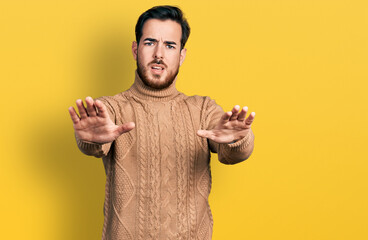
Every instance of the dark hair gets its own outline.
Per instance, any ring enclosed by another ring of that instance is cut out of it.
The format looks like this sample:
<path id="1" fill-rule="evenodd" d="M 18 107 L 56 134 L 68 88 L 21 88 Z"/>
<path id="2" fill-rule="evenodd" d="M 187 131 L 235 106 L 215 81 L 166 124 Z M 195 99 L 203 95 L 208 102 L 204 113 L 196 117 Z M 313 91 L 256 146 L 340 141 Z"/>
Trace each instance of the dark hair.
<path id="1" fill-rule="evenodd" d="M 156 6 L 148 10 L 142 14 L 140 16 L 135 27 L 135 32 L 137 44 L 139 44 L 139 42 L 142 36 L 142 30 L 145 22 L 150 19 L 169 20 L 175 21 L 181 25 L 182 32 L 181 41 L 181 50 L 185 45 L 190 34 L 190 28 L 188 23 L 186 19 L 184 18 L 183 13 L 178 7 L 165 5 L 166 6 Z"/>

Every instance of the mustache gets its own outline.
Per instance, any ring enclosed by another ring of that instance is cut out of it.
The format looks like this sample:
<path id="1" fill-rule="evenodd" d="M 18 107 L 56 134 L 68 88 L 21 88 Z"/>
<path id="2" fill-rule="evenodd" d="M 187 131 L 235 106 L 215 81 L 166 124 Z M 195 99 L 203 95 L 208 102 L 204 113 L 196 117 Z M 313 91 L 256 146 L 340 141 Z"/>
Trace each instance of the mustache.
<path id="1" fill-rule="evenodd" d="M 163 65 L 166 69 L 167 67 L 167 66 L 165 62 L 162 61 L 164 60 L 154 59 L 151 63 L 150 61 L 150 65 L 153 64 L 158 64 Z"/>

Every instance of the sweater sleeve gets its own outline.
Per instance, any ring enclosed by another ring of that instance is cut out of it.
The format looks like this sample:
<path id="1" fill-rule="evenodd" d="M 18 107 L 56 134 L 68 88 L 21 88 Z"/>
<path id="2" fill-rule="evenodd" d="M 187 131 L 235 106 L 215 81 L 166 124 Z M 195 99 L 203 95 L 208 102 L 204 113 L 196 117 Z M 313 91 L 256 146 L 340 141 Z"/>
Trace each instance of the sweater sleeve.
<path id="1" fill-rule="evenodd" d="M 86 141 L 82 140 L 75 136 L 78 147 L 82 153 L 99 158 L 103 157 L 107 155 L 111 147 L 112 142 L 103 144 Z M 108 111 L 110 117 L 113 122 L 117 122 L 115 120 L 115 114 L 111 105 L 108 103 L 109 102 L 102 97 L 98 98 L 106 107 Z"/>
<path id="2" fill-rule="evenodd" d="M 112 143 L 111 142 L 109 143 L 102 144 L 90 142 L 82 140 L 81 140 L 76 137 L 77 145 L 81 152 L 87 155 L 94 156 L 98 158 L 99 158 L 103 157 L 107 155 L 110 149 Z"/>
<path id="3" fill-rule="evenodd" d="M 208 140 L 210 149 L 213 153 L 218 153 L 218 158 L 221 163 L 228 164 L 235 164 L 243 161 L 249 158 L 253 151 L 254 145 L 254 135 L 251 129 L 248 134 L 241 139 L 233 143 L 225 144 L 215 142 L 211 140 Z M 224 112 L 220 106 L 216 104 L 215 100 L 209 100 L 207 107 L 206 120 L 205 120 L 208 124 L 206 129 L 214 129 Z"/>

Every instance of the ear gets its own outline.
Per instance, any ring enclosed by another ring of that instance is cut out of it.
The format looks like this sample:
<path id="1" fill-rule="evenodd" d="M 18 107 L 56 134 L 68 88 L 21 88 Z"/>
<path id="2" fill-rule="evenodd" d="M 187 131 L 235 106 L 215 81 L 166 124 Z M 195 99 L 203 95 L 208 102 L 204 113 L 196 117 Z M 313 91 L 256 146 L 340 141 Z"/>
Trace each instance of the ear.
<path id="1" fill-rule="evenodd" d="M 185 48 L 183 48 L 180 53 L 180 66 L 183 64 L 186 54 L 187 49 Z"/>
<path id="2" fill-rule="evenodd" d="M 133 41 L 132 46 L 132 51 L 134 59 L 137 61 L 137 57 L 138 45 L 136 41 Z"/>

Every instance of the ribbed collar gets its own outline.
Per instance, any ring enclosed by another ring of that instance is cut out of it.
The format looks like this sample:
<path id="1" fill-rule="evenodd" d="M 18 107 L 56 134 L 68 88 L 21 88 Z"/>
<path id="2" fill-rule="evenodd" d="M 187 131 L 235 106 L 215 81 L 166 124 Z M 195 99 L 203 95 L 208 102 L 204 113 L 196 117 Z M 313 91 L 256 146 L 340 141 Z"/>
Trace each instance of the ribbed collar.
<path id="1" fill-rule="evenodd" d="M 141 99 L 145 100 L 154 101 L 167 101 L 172 99 L 181 93 L 176 89 L 175 83 L 176 85 L 176 78 L 173 83 L 167 88 L 160 90 L 154 89 L 145 85 L 138 75 L 137 71 L 135 71 L 135 80 L 133 84 L 130 88 L 129 91 L 134 95 Z"/>

